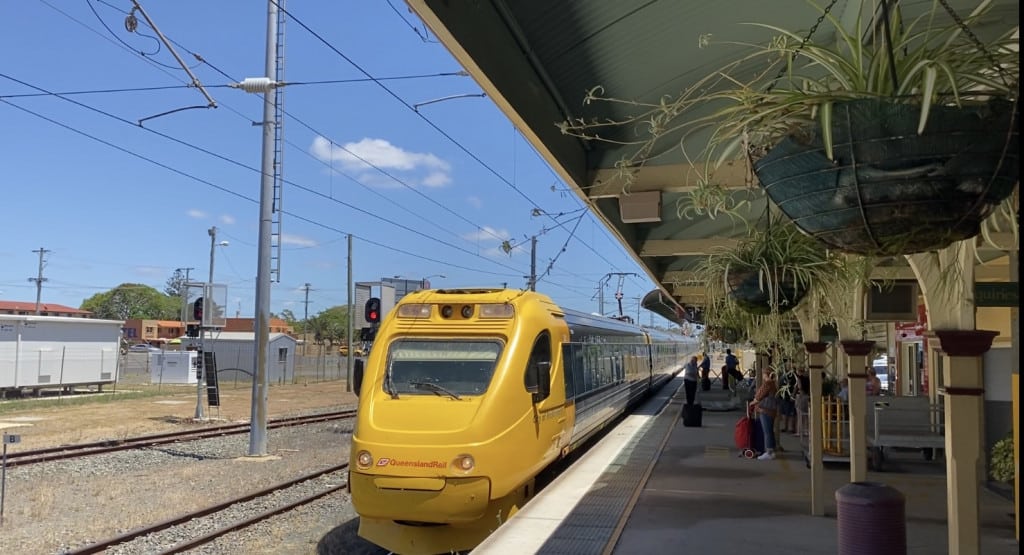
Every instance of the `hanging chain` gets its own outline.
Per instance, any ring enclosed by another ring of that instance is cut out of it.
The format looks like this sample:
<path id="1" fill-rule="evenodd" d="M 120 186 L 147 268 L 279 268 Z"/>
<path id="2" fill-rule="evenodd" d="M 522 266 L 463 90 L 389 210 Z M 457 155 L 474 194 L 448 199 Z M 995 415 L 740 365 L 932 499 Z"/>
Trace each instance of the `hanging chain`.
<path id="1" fill-rule="evenodd" d="M 811 27 L 799 46 L 793 51 L 793 60 L 795 60 L 802 50 L 808 43 L 820 25 L 825 19 L 839 0 L 832 0 L 824 10 L 812 27 Z M 771 92 L 779 79 L 785 74 L 787 66 L 788 65 L 784 64 L 765 91 L 766 94 Z"/>
<path id="2" fill-rule="evenodd" d="M 999 74 L 1004 84 L 1008 87 L 1010 86 L 1006 72 L 993 55 L 953 9 L 947 2 L 947 0 L 939 0 L 939 2 L 956 23 L 966 36 L 967 35 L 976 47 L 981 50 Z"/>

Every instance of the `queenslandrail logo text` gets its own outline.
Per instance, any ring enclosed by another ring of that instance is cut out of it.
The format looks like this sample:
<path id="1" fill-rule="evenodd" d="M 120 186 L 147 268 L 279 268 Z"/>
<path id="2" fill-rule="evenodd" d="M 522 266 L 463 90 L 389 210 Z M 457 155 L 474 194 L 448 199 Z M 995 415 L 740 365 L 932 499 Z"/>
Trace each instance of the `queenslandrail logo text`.
<path id="1" fill-rule="evenodd" d="M 386 458 L 382 458 L 377 461 L 376 466 L 380 467 L 387 466 L 411 467 L 426 468 L 447 468 L 447 463 L 440 461 L 401 460 Z"/>

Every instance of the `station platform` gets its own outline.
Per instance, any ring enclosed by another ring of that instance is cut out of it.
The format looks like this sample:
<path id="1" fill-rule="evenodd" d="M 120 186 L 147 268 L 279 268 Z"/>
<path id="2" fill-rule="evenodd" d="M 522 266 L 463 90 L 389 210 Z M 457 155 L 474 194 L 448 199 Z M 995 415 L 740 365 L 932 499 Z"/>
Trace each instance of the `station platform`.
<path id="1" fill-rule="evenodd" d="M 620 555 L 669 553 L 756 554 L 837 553 L 838 545 L 835 495 L 829 495 L 825 517 L 810 516 L 810 476 L 797 437 L 784 433 L 775 461 L 739 458 L 733 439 L 734 426 L 743 413 L 721 389 L 700 393 L 704 411 L 702 428 L 684 427 L 680 417 L 684 397 L 681 378 L 676 378 L 625 419 L 472 552 L 476 555 L 545 554 Z M 869 472 L 868 481 L 885 483 L 905 495 L 908 554 L 947 553 L 945 461 L 924 461 L 918 452 L 905 455 L 894 457 L 885 472 Z M 982 487 L 981 495 L 982 554 L 1018 554 L 1014 532 L 1013 501 Z M 826 465 L 826 487 L 832 492 L 849 482 L 849 466 Z"/>

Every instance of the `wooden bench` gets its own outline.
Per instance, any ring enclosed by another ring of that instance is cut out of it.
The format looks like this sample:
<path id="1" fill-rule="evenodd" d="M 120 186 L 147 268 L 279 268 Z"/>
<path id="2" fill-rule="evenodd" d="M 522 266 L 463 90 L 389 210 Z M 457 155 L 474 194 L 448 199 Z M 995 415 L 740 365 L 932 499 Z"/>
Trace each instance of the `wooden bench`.
<path id="1" fill-rule="evenodd" d="M 874 415 L 868 414 L 868 426 L 867 443 L 869 450 L 869 462 L 874 470 L 882 471 L 886 456 L 886 449 L 893 448 L 921 449 L 927 461 L 933 459 L 935 450 L 945 448 L 942 406 L 930 404 L 927 397 L 919 397 L 868 397 L 868 405 Z"/>

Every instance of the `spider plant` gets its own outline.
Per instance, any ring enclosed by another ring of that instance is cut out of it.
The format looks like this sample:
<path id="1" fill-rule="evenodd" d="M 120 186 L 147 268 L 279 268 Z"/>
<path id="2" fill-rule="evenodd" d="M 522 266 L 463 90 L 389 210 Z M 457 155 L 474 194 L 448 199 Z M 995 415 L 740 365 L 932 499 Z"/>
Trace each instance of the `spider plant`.
<path id="1" fill-rule="evenodd" d="M 605 96 L 604 88 L 596 87 L 587 94 L 586 103 L 607 102 L 635 106 L 636 114 L 618 121 L 571 121 L 560 124 L 562 132 L 593 140 L 604 140 L 600 132 L 609 127 L 624 126 L 639 128 L 642 138 L 630 142 L 638 147 L 616 165 L 626 180 L 647 162 L 665 153 L 659 142 L 668 135 L 683 134 L 679 144 L 705 187 L 714 187 L 714 169 L 740 156 L 748 165 L 748 183 L 752 181 L 752 162 L 789 134 L 806 132 L 809 126 L 819 126 L 828 158 L 833 159 L 832 118 L 834 105 L 847 100 L 872 99 L 919 105 L 918 133 L 925 129 L 934 105 L 962 107 L 995 99 L 1016 100 L 1019 83 L 1019 40 L 1012 25 L 1008 31 L 983 42 L 972 32 L 966 32 L 992 9 L 992 0 L 984 0 L 959 24 L 945 0 L 933 0 L 930 10 L 907 22 L 891 0 L 882 0 L 879 11 L 867 23 L 861 15 L 848 27 L 830 12 L 837 0 L 823 6 L 809 0 L 832 30 L 814 28 L 807 35 L 772 25 L 753 23 L 746 24 L 775 34 L 767 44 L 714 42 L 708 34 L 699 38 L 703 49 L 726 43 L 743 47 L 746 54 L 694 83 L 675 96 L 668 95 L 648 104 Z M 814 41 L 826 35 L 830 40 Z"/>

